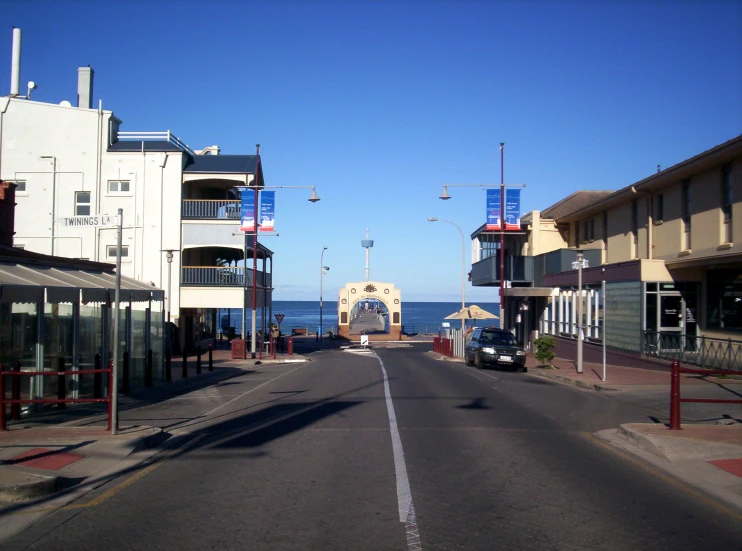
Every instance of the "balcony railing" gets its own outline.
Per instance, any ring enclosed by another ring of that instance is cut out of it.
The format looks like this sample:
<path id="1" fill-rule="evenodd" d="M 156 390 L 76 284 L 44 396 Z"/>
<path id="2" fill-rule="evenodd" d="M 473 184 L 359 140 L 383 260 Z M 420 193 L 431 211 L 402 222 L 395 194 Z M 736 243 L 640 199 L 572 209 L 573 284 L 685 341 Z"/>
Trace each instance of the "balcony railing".
<path id="1" fill-rule="evenodd" d="M 186 144 L 178 138 L 169 130 L 161 132 L 133 132 L 119 131 L 117 134 L 117 140 L 155 141 L 165 141 L 192 155 L 195 155 L 194 151 Z"/>
<path id="2" fill-rule="evenodd" d="M 477 286 L 484 286 L 488 285 L 499 284 L 500 280 L 500 273 L 499 254 L 486 258 L 472 265 L 472 285 Z M 515 256 L 505 256 L 504 276 L 506 281 L 521 282 L 533 282 L 533 257 Z"/>
<path id="3" fill-rule="evenodd" d="M 217 219 L 239 220 L 240 216 L 240 200 L 224 200 L 184 199 L 182 206 L 182 219 Z"/>
<path id="4" fill-rule="evenodd" d="M 723 339 L 701 336 L 686 336 L 679 332 L 664 332 L 644 331 L 643 354 L 667 360 L 677 360 L 683 364 L 689 364 L 711 369 L 726 369 L 732 371 L 742 371 L 742 341 L 729 339 Z"/>
<path id="5" fill-rule="evenodd" d="M 246 271 L 243 267 L 183 266 L 181 276 L 181 285 L 186 286 L 231 287 L 241 287 L 243 286 L 252 287 L 252 268 L 248 267 Z M 257 287 L 271 287 L 271 274 L 264 274 L 258 270 L 257 275 Z"/>

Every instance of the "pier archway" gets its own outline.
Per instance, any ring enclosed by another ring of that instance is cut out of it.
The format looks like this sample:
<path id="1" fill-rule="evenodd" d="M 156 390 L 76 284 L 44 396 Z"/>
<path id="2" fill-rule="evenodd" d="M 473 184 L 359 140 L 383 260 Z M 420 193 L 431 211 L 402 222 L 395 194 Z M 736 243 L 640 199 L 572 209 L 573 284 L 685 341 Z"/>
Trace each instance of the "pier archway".
<path id="1" fill-rule="evenodd" d="M 342 337 L 351 339 L 350 325 L 351 321 L 351 313 L 357 304 L 365 300 L 373 300 L 383 303 L 386 307 L 388 314 L 388 320 L 389 332 L 384 334 L 369 334 L 369 340 L 399 340 L 401 335 L 402 320 L 401 315 L 401 292 L 391 283 L 367 281 L 348 283 L 339 290 L 338 303 L 338 334 Z M 352 338 L 358 339 L 358 335 Z"/>

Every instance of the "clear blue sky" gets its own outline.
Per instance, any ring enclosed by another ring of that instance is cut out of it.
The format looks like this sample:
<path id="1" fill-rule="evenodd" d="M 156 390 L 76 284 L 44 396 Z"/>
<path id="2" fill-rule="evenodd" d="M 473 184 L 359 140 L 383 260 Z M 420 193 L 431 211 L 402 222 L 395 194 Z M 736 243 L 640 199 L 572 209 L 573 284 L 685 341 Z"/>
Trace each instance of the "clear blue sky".
<path id="1" fill-rule="evenodd" d="M 266 238 L 265 243 L 275 251 L 276 300 L 317 300 L 321 247 L 329 247 L 323 259 L 332 268 L 324 280 L 324 299 L 334 299 L 345 282 L 364 279 L 364 252 L 360 243 L 368 226 L 375 245 L 371 254 L 371 278 L 400 286 L 404 300 L 460 300 L 461 238 L 453 226 L 426 221 L 430 215 L 456 222 L 465 233 L 467 270 L 470 262 L 470 235 L 485 219 L 485 193 L 477 188 L 451 188 L 452 201 L 439 201 L 443 183 L 500 183 L 499 141 L 505 142 L 505 182 L 526 184 L 522 210 L 543 209 L 577 189 L 619 189 L 714 146 L 742 133 L 742 1 L 440 1 L 174 1 L 126 2 L 4 0 L 2 18 L 7 28 L 0 38 L 0 89 L 9 88 L 11 25 L 24 29 L 22 83 L 32 79 L 40 85 L 33 98 L 51 102 L 76 99 L 76 67 L 90 64 L 95 70 L 95 98 L 125 122 L 121 130 L 156 131 L 169 129 L 195 149 L 217 143 L 224 153 L 251 153 L 260 142 L 267 186 L 316 185 L 321 202 L 307 203 L 308 190 L 277 190 L 277 237 Z M 467 302 L 496 302 L 498 289 L 472 288 L 467 282 Z"/>

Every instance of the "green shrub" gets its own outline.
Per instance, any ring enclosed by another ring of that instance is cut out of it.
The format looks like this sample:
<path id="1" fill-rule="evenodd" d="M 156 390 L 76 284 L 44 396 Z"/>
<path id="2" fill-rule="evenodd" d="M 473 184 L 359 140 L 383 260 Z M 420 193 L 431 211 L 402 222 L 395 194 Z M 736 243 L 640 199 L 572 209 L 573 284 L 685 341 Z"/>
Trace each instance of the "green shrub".
<path id="1" fill-rule="evenodd" d="M 549 363 L 555 358 L 555 354 L 552 350 L 557 344 L 556 338 L 551 335 L 545 335 L 540 337 L 534 341 L 535 349 L 535 353 L 534 355 L 537 361 L 541 363 Z"/>

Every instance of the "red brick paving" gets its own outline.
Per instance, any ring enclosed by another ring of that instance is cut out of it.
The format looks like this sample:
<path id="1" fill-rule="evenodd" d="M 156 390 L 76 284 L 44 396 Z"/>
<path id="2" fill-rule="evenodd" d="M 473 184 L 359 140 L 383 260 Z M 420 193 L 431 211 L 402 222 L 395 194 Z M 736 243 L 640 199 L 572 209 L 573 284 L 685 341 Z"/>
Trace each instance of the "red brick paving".
<path id="1" fill-rule="evenodd" d="M 742 458 L 738 458 L 736 459 L 727 459 L 708 461 L 712 464 L 734 475 L 742 478 Z"/>
<path id="2" fill-rule="evenodd" d="M 21 459 L 28 458 L 27 460 L 21 461 L 15 464 L 21 466 L 25 466 L 48 470 L 58 470 L 72 463 L 84 458 L 84 456 L 77 454 L 65 452 L 60 452 L 46 448 L 34 448 L 11 459 L 11 461 L 17 461 Z"/>

